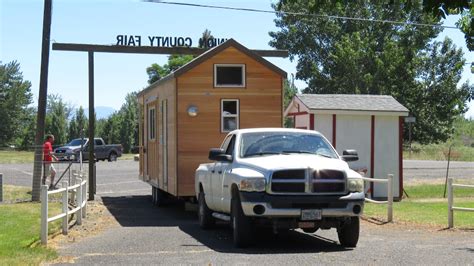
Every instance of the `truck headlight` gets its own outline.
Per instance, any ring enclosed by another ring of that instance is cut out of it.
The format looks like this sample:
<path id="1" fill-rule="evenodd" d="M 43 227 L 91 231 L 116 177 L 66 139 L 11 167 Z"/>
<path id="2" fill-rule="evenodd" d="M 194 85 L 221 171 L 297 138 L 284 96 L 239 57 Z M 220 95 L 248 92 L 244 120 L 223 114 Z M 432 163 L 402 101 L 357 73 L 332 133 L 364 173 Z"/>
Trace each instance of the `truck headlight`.
<path id="1" fill-rule="evenodd" d="M 348 183 L 348 190 L 352 192 L 363 192 L 364 190 L 364 180 L 360 178 L 348 178 L 347 185 Z"/>
<path id="2" fill-rule="evenodd" d="M 265 191 L 265 188 L 266 182 L 264 178 L 248 178 L 240 181 L 240 190 L 243 191 L 253 192 L 257 191 L 258 192 Z"/>

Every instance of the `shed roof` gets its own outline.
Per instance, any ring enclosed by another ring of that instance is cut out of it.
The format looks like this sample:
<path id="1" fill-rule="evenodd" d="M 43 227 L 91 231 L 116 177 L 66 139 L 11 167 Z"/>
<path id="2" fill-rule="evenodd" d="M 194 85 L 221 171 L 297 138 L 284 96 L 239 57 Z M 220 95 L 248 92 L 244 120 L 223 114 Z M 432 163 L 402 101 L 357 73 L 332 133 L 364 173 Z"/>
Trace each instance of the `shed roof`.
<path id="1" fill-rule="evenodd" d="M 410 111 L 391 96 L 387 95 L 379 95 L 333 94 L 299 94 L 297 96 L 305 106 L 312 110 L 335 110 L 358 111 L 371 111 L 394 112 L 406 112 Z"/>
<path id="2" fill-rule="evenodd" d="M 188 71 L 222 51 L 231 46 L 242 52 L 268 68 L 278 74 L 285 78 L 287 77 L 287 73 L 283 70 L 278 67 L 244 46 L 233 39 L 228 39 L 227 41 L 206 51 L 178 69 L 157 81 L 151 84 L 145 89 L 138 93 L 138 95 L 142 94 L 150 89 L 155 87 L 163 83 L 171 78 L 176 78 L 182 75 Z"/>

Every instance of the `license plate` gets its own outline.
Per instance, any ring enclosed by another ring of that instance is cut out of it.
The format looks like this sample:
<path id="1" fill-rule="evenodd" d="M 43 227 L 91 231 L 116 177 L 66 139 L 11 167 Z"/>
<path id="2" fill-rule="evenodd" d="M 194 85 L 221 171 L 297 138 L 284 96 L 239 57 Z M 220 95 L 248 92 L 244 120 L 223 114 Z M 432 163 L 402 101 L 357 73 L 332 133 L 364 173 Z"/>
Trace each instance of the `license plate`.
<path id="1" fill-rule="evenodd" d="M 301 220 L 304 221 L 317 220 L 321 220 L 322 218 L 322 211 L 319 209 L 307 209 L 301 211 Z"/>

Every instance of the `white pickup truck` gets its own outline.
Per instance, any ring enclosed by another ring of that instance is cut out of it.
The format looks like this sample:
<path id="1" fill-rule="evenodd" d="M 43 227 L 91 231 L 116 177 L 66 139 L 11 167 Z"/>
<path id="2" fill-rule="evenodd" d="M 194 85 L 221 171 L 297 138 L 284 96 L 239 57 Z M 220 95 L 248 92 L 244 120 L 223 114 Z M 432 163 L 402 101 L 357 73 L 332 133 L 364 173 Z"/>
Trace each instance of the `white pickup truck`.
<path id="1" fill-rule="evenodd" d="M 258 227 L 271 227 L 275 231 L 300 228 L 309 233 L 313 233 L 319 229 L 337 228 L 338 237 L 341 244 L 346 247 L 356 247 L 359 237 L 359 217 L 363 211 L 364 203 L 364 184 L 360 174 L 350 169 L 346 161 L 358 160 L 357 152 L 353 150 L 344 151 L 341 157 L 323 135 L 315 131 L 273 128 L 237 130 L 230 132 L 224 140 L 220 148 L 210 150 L 209 159 L 216 162 L 199 165 L 195 173 L 195 188 L 198 205 L 199 224 L 204 229 L 212 227 L 217 219 L 229 221 L 232 225 L 234 246 L 245 247 L 252 243 L 253 230 Z"/>

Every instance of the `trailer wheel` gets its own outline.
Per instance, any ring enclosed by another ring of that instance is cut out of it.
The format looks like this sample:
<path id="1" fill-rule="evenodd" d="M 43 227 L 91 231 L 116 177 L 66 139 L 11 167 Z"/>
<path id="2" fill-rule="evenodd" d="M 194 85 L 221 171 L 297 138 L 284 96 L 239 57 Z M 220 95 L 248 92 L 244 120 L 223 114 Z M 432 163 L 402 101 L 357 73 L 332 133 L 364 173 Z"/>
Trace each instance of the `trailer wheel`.
<path id="1" fill-rule="evenodd" d="M 165 205 L 166 197 L 165 193 L 161 190 L 159 188 L 153 187 L 152 188 L 152 201 L 153 205 L 160 207 L 161 207 Z"/>
<path id="2" fill-rule="evenodd" d="M 245 216 L 242 209 L 240 200 L 238 196 L 234 196 L 231 200 L 231 220 L 233 232 L 233 241 L 235 247 L 243 248 L 249 246 L 252 239 L 251 235 L 252 233 L 252 225 L 249 217 Z"/>
<path id="3" fill-rule="evenodd" d="M 340 244 L 345 247 L 356 247 L 359 237 L 360 224 L 359 217 L 351 217 L 349 222 L 345 223 L 337 229 L 338 236 Z"/>
<path id="4" fill-rule="evenodd" d="M 205 201 L 204 193 L 201 191 L 198 196 L 198 212 L 199 224 L 202 229 L 209 229 L 213 227 L 215 223 L 215 219 L 212 216 L 212 212 L 208 207 Z"/>

